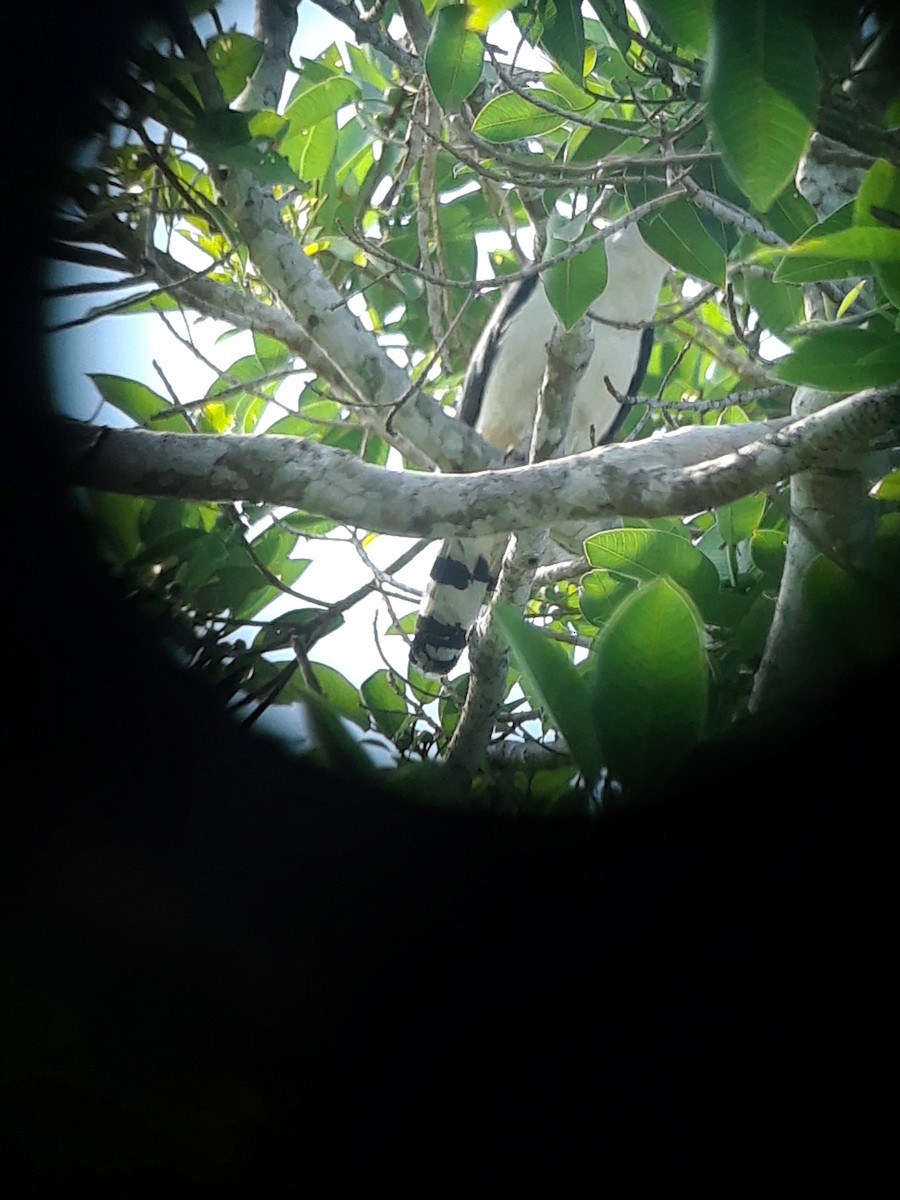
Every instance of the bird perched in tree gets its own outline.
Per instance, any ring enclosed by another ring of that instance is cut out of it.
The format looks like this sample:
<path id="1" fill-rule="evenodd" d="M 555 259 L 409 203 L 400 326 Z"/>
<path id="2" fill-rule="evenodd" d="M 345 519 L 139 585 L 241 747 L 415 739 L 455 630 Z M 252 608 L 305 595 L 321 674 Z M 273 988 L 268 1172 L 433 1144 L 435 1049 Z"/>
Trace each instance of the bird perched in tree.
<path id="1" fill-rule="evenodd" d="M 518 282 L 506 291 L 477 342 L 462 387 L 458 416 L 499 450 L 520 453 L 528 448 L 547 359 L 548 346 L 557 321 L 539 275 Z M 411 662 L 428 675 L 445 675 L 457 664 L 492 578 L 506 538 L 502 535 L 478 538 L 451 537 L 440 547 L 420 608 L 410 653 Z M 634 393 L 643 381 L 652 344 L 652 329 L 621 329 L 594 321 L 592 356 L 577 385 L 563 454 L 577 453 L 613 439 L 626 412 L 606 387 L 603 376 L 608 376 L 618 392 Z M 652 319 L 667 265 L 643 240 L 635 224 L 607 239 L 608 282 L 605 290 L 589 310 L 593 316 L 630 324 Z"/>

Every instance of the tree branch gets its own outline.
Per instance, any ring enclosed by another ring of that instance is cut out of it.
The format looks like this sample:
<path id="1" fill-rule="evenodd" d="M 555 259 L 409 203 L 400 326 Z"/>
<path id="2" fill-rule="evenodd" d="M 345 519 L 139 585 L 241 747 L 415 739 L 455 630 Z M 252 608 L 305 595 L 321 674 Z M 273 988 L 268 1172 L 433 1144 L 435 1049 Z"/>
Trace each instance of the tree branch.
<path id="1" fill-rule="evenodd" d="M 263 45 L 262 55 L 253 76 L 233 106 L 240 111 L 259 109 L 277 110 L 281 97 L 286 72 L 290 64 L 290 49 L 297 30 L 299 0 L 256 0 L 254 18 L 253 36 Z"/>
<path id="2" fill-rule="evenodd" d="M 350 28 L 358 41 L 368 43 L 398 66 L 408 76 L 419 76 L 423 74 L 424 68 L 420 59 L 404 50 L 399 46 L 378 26 L 365 20 L 350 3 L 345 3 L 341 0 L 314 0 L 316 6 L 322 9 Z"/>
<path id="3" fill-rule="evenodd" d="M 63 420 L 74 484 L 133 495 L 170 496 L 209 502 L 238 500 L 288 505 L 377 532 L 438 538 L 461 532 L 478 537 L 612 515 L 647 517 L 687 513 L 724 504 L 810 467 L 840 466 L 849 455 L 900 440 L 900 389 L 861 392 L 800 420 L 684 429 L 635 443 L 607 446 L 579 455 L 523 467 L 461 475 L 435 475 L 382 469 L 335 448 L 291 438 L 213 436 L 102 429 Z"/>

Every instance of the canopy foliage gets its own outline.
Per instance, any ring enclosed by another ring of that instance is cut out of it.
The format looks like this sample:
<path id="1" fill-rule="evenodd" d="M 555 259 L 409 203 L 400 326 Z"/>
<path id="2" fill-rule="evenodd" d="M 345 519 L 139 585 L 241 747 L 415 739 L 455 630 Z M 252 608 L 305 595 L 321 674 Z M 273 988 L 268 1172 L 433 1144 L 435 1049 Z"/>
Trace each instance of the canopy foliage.
<path id="1" fill-rule="evenodd" d="M 101 426 L 113 409 L 144 430 L 221 438 L 282 435 L 338 450 L 381 469 L 482 468 L 474 436 L 457 446 L 440 416 L 451 409 L 475 340 L 499 295 L 497 282 L 529 267 L 533 239 L 542 249 L 552 213 L 550 294 L 565 326 L 580 318 L 603 282 L 596 251 L 569 253 L 595 231 L 586 214 L 616 219 L 639 208 L 641 235 L 671 264 L 655 323 L 655 344 L 640 402 L 631 403 L 622 438 L 638 441 L 671 428 L 769 421 L 790 414 L 794 387 L 823 403 L 862 389 L 896 390 L 900 375 L 900 106 L 877 61 L 878 22 L 860 28 L 856 4 L 806 7 L 777 0 L 696 4 L 650 0 L 639 9 L 623 0 L 507 0 L 443 4 L 388 0 L 366 13 L 339 0 L 319 1 L 356 39 L 305 58 L 292 6 L 259 0 L 256 31 L 223 28 L 214 9 L 147 31 L 87 167 L 79 168 L 55 229 L 57 258 L 90 271 L 91 316 L 155 313 L 202 356 L 202 322 L 210 316 L 251 334 L 202 396 L 183 395 L 175 378 L 158 385 L 98 372 Z M 404 651 L 417 603 L 382 557 L 370 584 L 330 603 L 305 593 L 302 578 L 323 540 L 351 537 L 364 563 L 379 556 L 379 539 L 364 527 L 341 528 L 334 514 L 235 496 L 166 494 L 128 495 L 105 490 L 85 459 L 83 481 L 104 549 L 189 670 L 202 674 L 238 719 L 252 723 L 271 707 L 305 702 L 321 758 L 364 774 L 376 770 L 358 735 L 379 735 L 395 748 L 394 786 L 424 796 L 472 797 L 540 812 L 591 806 L 601 784 L 641 790 L 748 712 L 790 551 L 790 492 L 784 484 L 752 487 L 732 503 L 625 522 L 567 550 L 569 567 L 537 577 L 524 610 L 500 604 L 490 634 L 512 657 L 483 670 L 502 679 L 478 753 L 443 763 L 463 716 L 468 674 L 440 683 L 409 669 Z M 816 533 L 802 574 L 804 635 L 840 655 L 879 654 L 889 640 L 900 487 L 888 458 L 854 456 L 851 465 L 875 491 L 855 498 L 852 537 Z M 319 661 L 360 599 L 380 593 L 383 666 L 362 681 Z M 828 467 L 844 467 L 839 443 Z"/>

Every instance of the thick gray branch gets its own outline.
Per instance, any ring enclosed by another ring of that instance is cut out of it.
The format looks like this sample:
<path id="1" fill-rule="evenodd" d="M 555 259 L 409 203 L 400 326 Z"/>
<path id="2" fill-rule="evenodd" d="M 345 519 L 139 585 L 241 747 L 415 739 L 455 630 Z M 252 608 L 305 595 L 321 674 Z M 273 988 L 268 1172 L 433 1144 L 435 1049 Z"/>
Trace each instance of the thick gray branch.
<path id="1" fill-rule="evenodd" d="M 245 292 L 210 279 L 206 274 L 189 271 L 175 258 L 155 248 L 151 257 L 145 257 L 137 236 L 119 221 L 108 221 L 103 227 L 104 236 L 125 256 L 133 271 L 140 269 L 146 277 L 202 315 L 231 322 L 238 328 L 265 333 L 278 339 L 365 415 L 370 396 L 360 390 L 359 373 L 345 370 L 345 351 L 333 338 L 327 342 L 338 355 L 337 359 L 322 345 L 326 339 L 314 337 L 284 308 L 266 303 Z M 407 453 L 408 457 L 427 466 L 433 463 L 446 470 L 481 470 L 500 463 L 501 453 L 489 447 L 473 429 L 453 419 L 435 399 L 417 391 L 403 406 L 394 423 L 402 431 L 406 409 L 414 409 L 419 421 L 431 431 L 424 440 L 427 454 L 392 435 L 389 440 Z M 342 302 L 336 301 L 343 320 L 348 320 L 381 358 L 395 383 L 404 385 L 401 395 L 410 390 L 407 376 L 347 311 Z M 383 422 L 380 413 L 370 421 L 384 434 Z M 330 325 L 333 315 L 326 311 L 322 320 Z"/>
<path id="2" fill-rule="evenodd" d="M 222 195 L 259 271 L 285 307 L 329 361 L 340 364 L 356 395 L 367 399 L 356 408 L 360 421 L 396 445 L 399 438 L 445 469 L 456 470 L 488 465 L 492 457 L 485 446 L 479 455 L 457 421 L 438 418 L 439 406 L 417 391 L 410 394 L 410 381 L 405 371 L 395 364 L 373 335 L 349 311 L 336 289 L 283 223 L 278 206 L 269 189 L 259 185 L 247 171 L 233 171 L 221 183 Z M 393 412 L 393 435 L 388 432 L 386 421 Z"/>
<path id="3" fill-rule="evenodd" d="M 474 536 L 547 527 L 566 521 L 585 521 L 612 514 L 643 517 L 692 512 L 725 503 L 812 466 L 839 465 L 848 455 L 900 439 L 900 390 L 860 393 L 799 421 L 685 429 L 637 443 L 604 447 L 579 455 L 521 468 L 448 476 L 382 469 L 334 448 L 292 438 L 211 436 L 102 429 L 65 423 L 75 483 L 113 492 L 212 501 L 243 500 L 293 506 L 378 532 L 438 538 L 463 531 Z"/>
<path id="4" fill-rule="evenodd" d="M 290 64 L 290 49 L 297 30 L 299 0 L 256 0 L 254 18 L 253 36 L 261 42 L 263 51 L 255 72 L 244 91 L 235 103 L 235 108 L 244 111 L 256 109 L 266 109 L 277 110 L 281 97 L 286 72 Z"/>

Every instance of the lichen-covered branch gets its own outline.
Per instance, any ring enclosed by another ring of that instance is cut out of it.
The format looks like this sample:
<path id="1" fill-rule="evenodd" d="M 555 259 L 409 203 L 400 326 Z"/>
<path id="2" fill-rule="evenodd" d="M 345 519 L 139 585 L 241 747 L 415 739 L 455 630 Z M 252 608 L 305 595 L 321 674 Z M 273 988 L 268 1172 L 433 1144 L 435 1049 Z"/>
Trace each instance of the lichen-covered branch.
<path id="1" fill-rule="evenodd" d="M 539 528 L 615 514 L 643 517 L 692 512 L 729 502 L 809 467 L 839 466 L 850 455 L 897 441 L 900 436 L 900 389 L 859 393 L 801 420 L 684 429 L 636 443 L 607 446 L 579 455 L 523 467 L 461 475 L 439 475 L 385 470 L 329 446 L 293 438 L 208 436 L 105 429 L 64 422 L 74 483 L 107 491 L 208 501 L 239 500 L 289 505 L 378 532 L 438 538 L 461 532 L 476 536 Z"/>
<path id="2" fill-rule="evenodd" d="M 297 30 L 299 0 L 256 0 L 255 6 L 253 36 L 262 44 L 262 55 L 253 76 L 244 91 L 234 104 L 238 110 L 262 109 L 276 110 L 281 98 L 286 72 L 290 64 L 290 48 Z"/>

